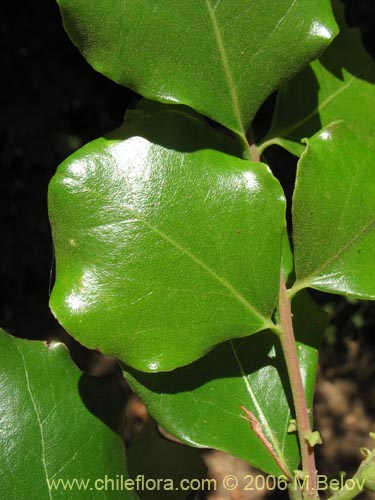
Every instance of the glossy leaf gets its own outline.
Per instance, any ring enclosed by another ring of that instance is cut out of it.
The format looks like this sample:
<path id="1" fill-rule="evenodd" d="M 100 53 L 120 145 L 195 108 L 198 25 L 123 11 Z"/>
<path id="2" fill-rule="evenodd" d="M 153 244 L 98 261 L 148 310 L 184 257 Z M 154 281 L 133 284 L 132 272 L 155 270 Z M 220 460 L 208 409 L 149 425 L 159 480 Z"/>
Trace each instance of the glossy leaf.
<path id="1" fill-rule="evenodd" d="M 52 310 L 64 327 L 83 344 L 115 356 L 130 365 L 145 371 L 170 370 L 199 358 L 219 342 L 259 331 L 272 325 L 270 318 L 277 299 L 285 202 L 281 188 L 266 165 L 242 160 L 211 148 L 235 151 L 234 142 L 218 134 L 200 120 L 181 111 L 160 106 L 161 111 L 148 114 L 145 110 L 130 113 L 124 126 L 107 137 L 99 139 L 81 149 L 62 164 L 50 185 L 49 203 L 56 253 L 57 276 L 51 299 Z"/>
<path id="2" fill-rule="evenodd" d="M 251 430 L 240 409 L 240 404 L 251 410 L 262 424 L 264 432 L 290 470 L 294 470 L 300 461 L 296 435 L 286 433 L 290 418 L 294 418 L 288 379 L 277 335 L 267 331 L 244 339 L 230 341 L 220 345 L 205 357 L 192 364 L 169 373 L 147 374 L 125 367 L 125 376 L 134 391 L 142 397 L 149 410 L 162 426 L 179 439 L 194 446 L 214 448 L 228 452 L 271 474 L 281 474 L 280 469 Z M 326 322 L 326 316 L 304 293 L 294 298 L 293 309 L 298 351 L 308 404 L 312 404 L 313 390 L 317 361 L 317 351 Z"/>
<path id="3" fill-rule="evenodd" d="M 146 2 L 142 0 L 58 0 L 66 30 L 91 65 L 97 70 L 117 82 L 131 88 L 145 97 L 160 101 L 186 104 L 244 136 L 245 132 L 256 112 L 266 97 L 327 47 L 337 30 L 329 0 L 279 0 L 270 6 L 267 1 L 237 0 L 199 0 Z"/>
<path id="4" fill-rule="evenodd" d="M 374 151 L 367 146 L 366 141 L 356 135 L 341 122 L 329 126 L 307 142 L 307 148 L 299 161 L 293 204 L 294 246 L 297 281 L 294 286 L 294 291 L 307 286 L 321 290 L 362 298 L 375 299 L 375 184 Z"/>
<path id="5" fill-rule="evenodd" d="M 207 469 L 200 454 L 195 448 L 174 442 L 161 436 L 153 419 L 149 419 L 139 435 L 130 446 L 127 452 L 129 476 L 135 479 L 140 475 L 147 479 L 162 480 L 159 490 L 151 489 L 139 492 L 141 500 L 183 500 L 190 498 L 189 481 L 195 480 L 193 486 L 197 487 L 197 482 L 207 477 Z"/>
<path id="6" fill-rule="evenodd" d="M 375 63 L 363 46 L 358 29 L 349 29 L 346 25 L 343 11 L 344 7 L 341 2 L 335 1 L 336 14 L 340 27 L 340 33 L 320 59 L 314 62 L 289 82 L 279 91 L 273 124 L 268 139 L 273 136 L 274 141 L 299 157 L 304 148 L 300 143 L 302 138 L 310 137 L 316 133 L 322 128 L 335 121 L 344 119 L 347 127 L 360 136 L 370 145 L 375 146 Z"/>
<path id="7" fill-rule="evenodd" d="M 120 436 L 121 416 L 125 402 L 125 393 L 111 382 L 92 378 L 81 374 L 71 360 L 65 346 L 61 344 L 52 344 L 48 347 L 42 342 L 17 339 L 0 330 L 0 349 L 2 362 L 0 372 L 0 489 L 2 498 L 22 500 L 36 499 L 43 500 L 74 498 L 108 498 L 108 492 L 96 490 L 94 481 L 106 477 L 115 478 L 117 474 L 126 477 L 123 441 Z M 110 497 L 116 499 L 135 499 L 131 492 L 113 491 Z M 81 484 L 81 489 L 72 481 L 76 479 L 85 481 L 87 489 Z M 58 480 L 72 482 L 72 488 L 64 487 Z"/>

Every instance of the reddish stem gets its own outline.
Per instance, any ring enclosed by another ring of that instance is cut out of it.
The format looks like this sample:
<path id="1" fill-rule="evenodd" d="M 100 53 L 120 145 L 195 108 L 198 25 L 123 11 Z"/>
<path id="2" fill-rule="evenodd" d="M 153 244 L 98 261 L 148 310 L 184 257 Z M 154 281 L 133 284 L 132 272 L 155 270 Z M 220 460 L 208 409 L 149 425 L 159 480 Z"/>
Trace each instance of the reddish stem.
<path id="1" fill-rule="evenodd" d="M 303 470 L 307 475 L 307 479 L 305 483 L 304 499 L 313 499 L 318 498 L 317 487 L 317 474 L 313 449 L 309 444 L 306 438 L 311 431 L 310 423 L 307 406 L 299 364 L 293 328 L 292 319 L 291 304 L 288 298 L 283 272 L 281 274 L 280 281 L 279 308 L 280 322 L 282 329 L 280 337 L 281 344 L 285 359 L 292 392 L 296 416 L 297 428 L 300 446 Z"/>

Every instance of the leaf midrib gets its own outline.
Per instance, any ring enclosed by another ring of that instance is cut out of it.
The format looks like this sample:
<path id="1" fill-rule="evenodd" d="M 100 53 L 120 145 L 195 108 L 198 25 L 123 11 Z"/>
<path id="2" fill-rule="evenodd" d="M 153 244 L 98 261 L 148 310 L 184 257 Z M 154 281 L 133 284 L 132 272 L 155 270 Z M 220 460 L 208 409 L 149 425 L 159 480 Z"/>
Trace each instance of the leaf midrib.
<path id="1" fill-rule="evenodd" d="M 214 10 L 209 0 L 205 0 L 207 8 L 213 28 L 215 37 L 223 68 L 227 85 L 230 93 L 234 113 L 240 127 L 241 135 L 247 144 L 246 136 L 246 132 L 239 104 L 238 94 L 230 66 L 223 39 L 217 20 L 215 12 L 219 2 L 216 4 Z M 253 61 L 263 49 L 275 32 L 288 16 L 295 4 L 297 0 L 293 0 L 292 4 L 288 8 L 286 12 L 273 29 L 268 35 L 267 39 L 257 53 L 253 54 L 251 61 Z"/>
<path id="2" fill-rule="evenodd" d="M 288 135 L 296 130 L 302 126 L 315 116 L 329 104 L 333 100 L 339 95 L 343 92 L 347 90 L 358 78 L 358 76 L 364 74 L 367 70 L 373 63 L 371 62 L 361 69 L 358 73 L 358 75 L 352 75 L 345 85 L 341 87 L 328 97 L 309 113 L 304 117 L 289 127 L 281 130 L 277 134 L 265 139 L 264 143 L 272 139 L 281 138 L 279 139 L 287 138 Z"/>
<path id="3" fill-rule="evenodd" d="M 346 252 L 359 240 L 367 234 L 371 230 L 374 225 L 375 228 L 375 217 L 367 224 L 357 233 L 341 248 L 332 256 L 330 257 L 323 263 L 306 277 L 297 280 L 291 289 L 297 291 L 307 286 L 312 283 L 315 278 L 318 277 L 321 272 L 338 259 Z"/>
<path id="4" fill-rule="evenodd" d="M 213 278 L 228 290 L 232 296 L 248 310 L 254 316 L 263 323 L 263 328 L 274 328 L 275 326 L 272 321 L 264 316 L 257 308 L 250 304 L 240 292 L 228 281 L 215 272 L 215 271 L 202 260 L 165 233 L 154 226 L 129 207 L 123 207 L 140 222 L 153 232 L 172 246 L 173 246 L 189 258 L 208 273 Z M 122 221 L 116 222 L 121 223 Z"/>
<path id="5" fill-rule="evenodd" d="M 229 341 L 235 359 L 239 369 L 242 379 L 253 403 L 255 407 L 262 424 L 270 440 L 274 450 L 287 470 L 287 467 L 285 457 L 280 447 L 276 437 L 273 432 L 270 425 L 254 392 L 251 386 L 242 363 L 236 350 L 234 344 L 232 340 Z"/>
<path id="6" fill-rule="evenodd" d="M 35 399 L 32 392 L 29 377 L 29 375 L 24 355 L 16 342 L 15 344 L 14 344 L 20 355 L 22 360 L 25 376 L 27 389 L 36 417 L 40 434 L 41 441 L 42 461 L 43 469 L 46 481 L 46 484 L 50 500 L 53 500 L 52 494 L 49 485 L 49 479 L 50 481 L 46 460 L 45 437 L 42 423 L 36 403 Z"/>
<path id="7" fill-rule="evenodd" d="M 233 108 L 234 113 L 240 127 L 242 135 L 245 137 L 246 133 L 244 127 L 240 109 L 239 104 L 237 92 L 234 82 L 233 76 L 230 68 L 229 63 L 220 29 L 216 17 L 215 12 L 212 8 L 210 0 L 205 0 L 205 1 L 214 31 L 215 38 L 220 56 L 227 84 L 230 94 L 232 102 Z"/>

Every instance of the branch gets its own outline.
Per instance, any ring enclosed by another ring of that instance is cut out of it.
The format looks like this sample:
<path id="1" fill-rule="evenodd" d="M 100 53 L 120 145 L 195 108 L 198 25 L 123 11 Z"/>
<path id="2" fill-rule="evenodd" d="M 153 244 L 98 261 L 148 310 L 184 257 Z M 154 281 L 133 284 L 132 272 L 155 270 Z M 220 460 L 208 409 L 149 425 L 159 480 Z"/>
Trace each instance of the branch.
<path id="1" fill-rule="evenodd" d="M 296 416 L 296 422 L 301 454 L 303 470 L 307 477 L 306 486 L 303 495 L 305 499 L 313 499 L 318 498 L 317 487 L 317 474 L 313 448 L 308 441 L 308 436 L 311 436 L 311 430 L 308 412 L 298 359 L 292 321 L 291 304 L 288 298 L 283 273 L 281 273 L 280 278 L 279 308 L 280 322 L 282 329 L 280 336 L 281 345 L 284 355 L 291 387 Z"/>
<path id="2" fill-rule="evenodd" d="M 253 134 L 252 129 L 250 128 L 247 133 L 246 138 L 248 144 L 249 150 L 250 148 L 251 160 L 254 162 L 260 162 L 260 155 L 256 146 Z"/>

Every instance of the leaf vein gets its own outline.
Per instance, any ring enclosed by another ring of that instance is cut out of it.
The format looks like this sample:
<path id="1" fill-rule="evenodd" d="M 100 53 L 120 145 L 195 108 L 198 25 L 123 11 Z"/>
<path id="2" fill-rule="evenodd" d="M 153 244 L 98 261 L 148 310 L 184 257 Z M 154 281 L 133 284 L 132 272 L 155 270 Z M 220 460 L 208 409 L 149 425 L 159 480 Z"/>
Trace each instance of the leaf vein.
<path id="1" fill-rule="evenodd" d="M 52 494 L 49 485 L 49 477 L 46 460 L 46 452 L 45 439 L 44 434 L 43 427 L 37 406 L 31 389 L 28 371 L 24 356 L 20 348 L 15 344 L 16 347 L 20 354 L 22 361 L 24 369 L 27 389 L 29 394 L 36 417 L 40 433 L 41 440 L 42 456 L 42 463 L 46 481 L 46 483 L 50 500 L 52 500 Z"/>
<path id="2" fill-rule="evenodd" d="M 183 253 L 204 270 L 230 292 L 232 296 L 246 308 L 253 315 L 264 324 L 264 328 L 270 328 L 275 325 L 265 317 L 253 306 L 252 306 L 234 286 L 224 278 L 219 275 L 204 262 L 187 249 L 174 240 L 165 233 L 155 227 L 128 208 L 129 211 L 136 215 L 139 221 L 160 237 Z"/>
<path id="3" fill-rule="evenodd" d="M 267 44 L 274 35 L 278 29 L 284 21 L 288 16 L 290 12 L 296 3 L 297 0 L 293 0 L 292 4 L 289 7 L 284 15 L 277 23 L 270 33 L 269 32 L 264 42 L 258 50 L 252 56 L 252 57 L 248 63 L 249 64 L 251 64 L 263 50 Z"/>
<path id="4" fill-rule="evenodd" d="M 232 101 L 233 106 L 233 110 L 240 126 L 242 135 L 245 136 L 245 132 L 242 118 L 238 100 L 237 91 L 235 86 L 226 51 L 221 33 L 219 26 L 217 22 L 215 11 L 217 6 L 216 5 L 214 10 L 211 5 L 210 0 L 205 0 L 214 31 L 216 41 L 220 56 L 228 87 Z"/>
<path id="5" fill-rule="evenodd" d="M 356 234 L 341 248 L 332 256 L 312 272 L 306 277 L 296 281 L 292 288 L 296 290 L 308 283 L 313 283 L 314 278 L 316 278 L 319 274 L 322 271 L 339 258 L 346 252 L 359 240 L 369 232 L 374 227 L 375 229 L 375 218 L 367 224 Z"/>
<path id="6" fill-rule="evenodd" d="M 243 380 L 247 390 L 259 416 L 261 423 L 265 430 L 272 444 L 275 451 L 280 459 L 284 464 L 286 463 L 285 458 L 277 440 L 266 417 L 258 400 L 252 388 L 243 366 L 238 354 L 235 348 L 232 340 L 230 340 L 230 345 L 235 359 L 240 371 Z"/>
<path id="7" fill-rule="evenodd" d="M 283 138 L 287 137 L 290 133 L 294 131 L 306 123 L 323 109 L 334 99 L 339 95 L 350 87 L 356 80 L 358 76 L 366 72 L 367 70 L 373 63 L 369 63 L 363 68 L 359 71 L 357 75 L 353 75 L 347 82 L 347 83 L 334 92 L 303 118 L 284 130 L 281 130 L 277 135 L 277 137 Z"/>

